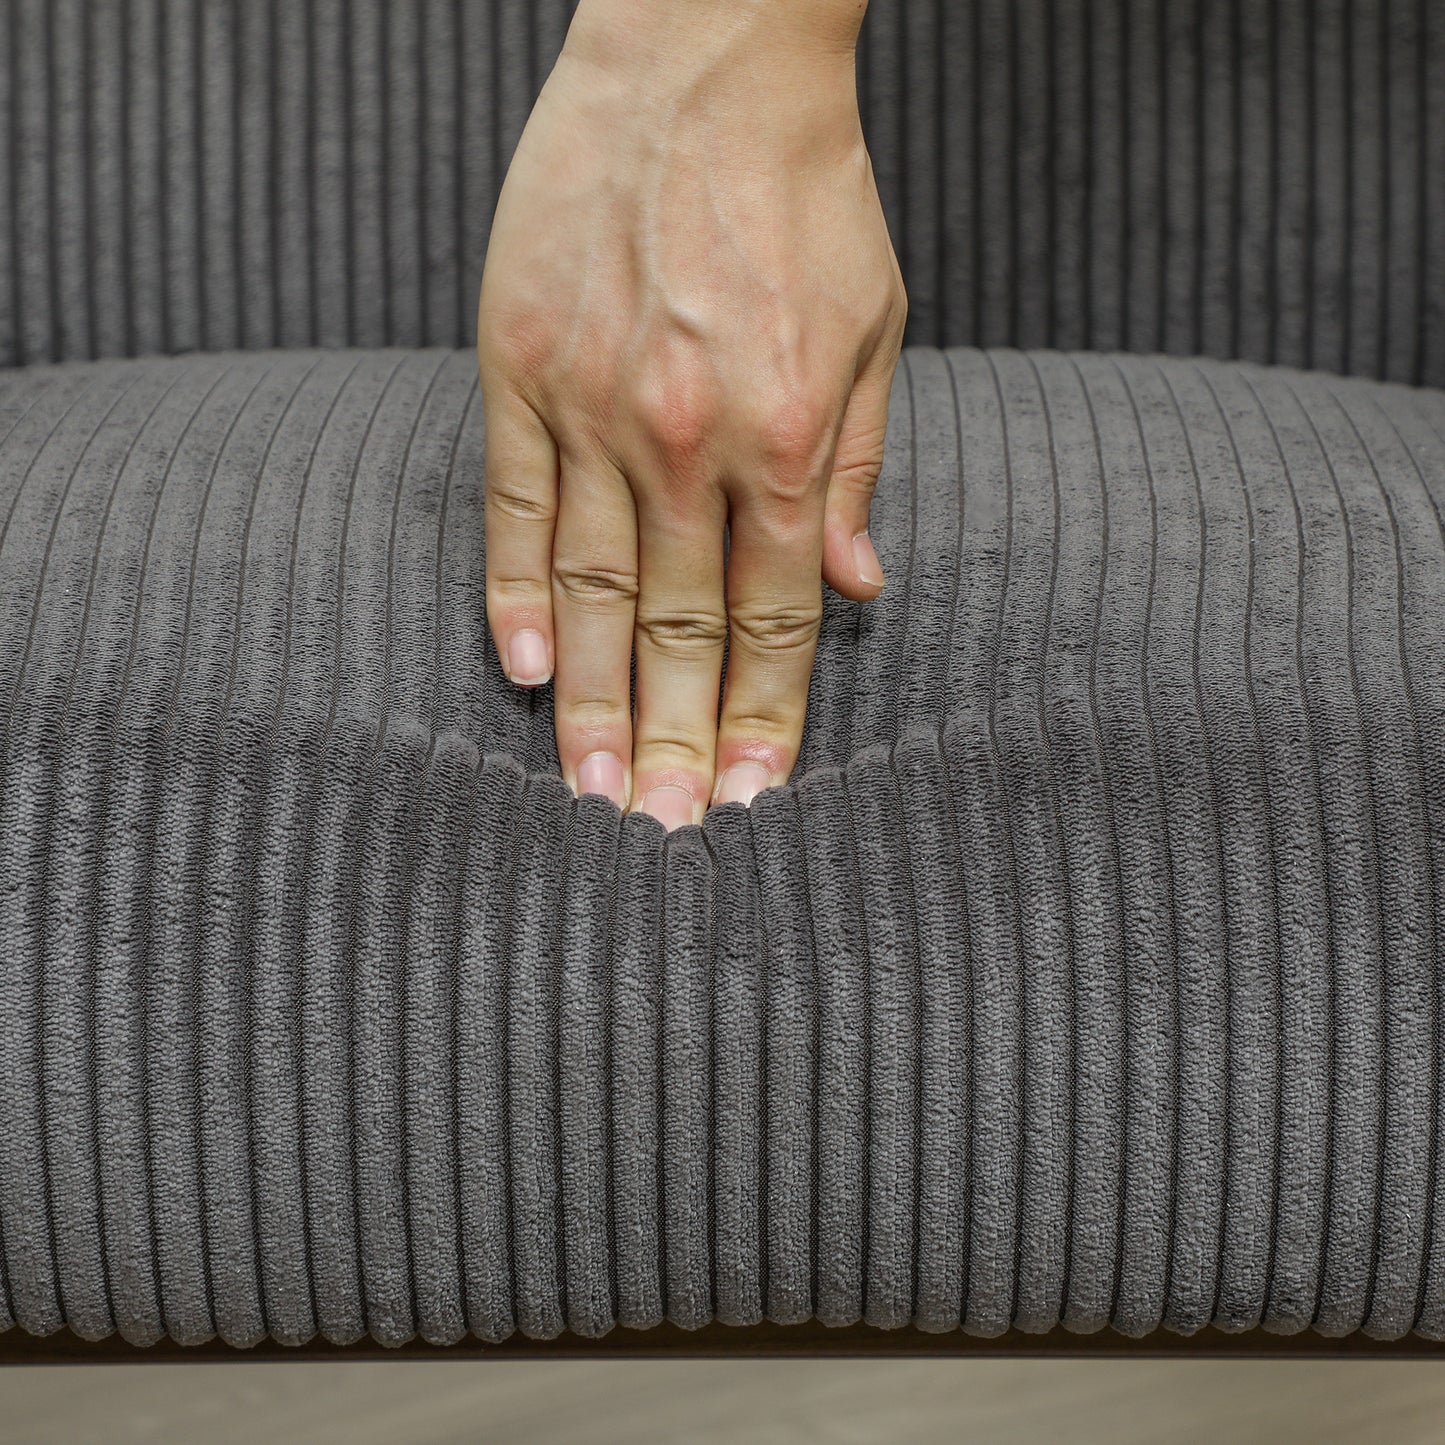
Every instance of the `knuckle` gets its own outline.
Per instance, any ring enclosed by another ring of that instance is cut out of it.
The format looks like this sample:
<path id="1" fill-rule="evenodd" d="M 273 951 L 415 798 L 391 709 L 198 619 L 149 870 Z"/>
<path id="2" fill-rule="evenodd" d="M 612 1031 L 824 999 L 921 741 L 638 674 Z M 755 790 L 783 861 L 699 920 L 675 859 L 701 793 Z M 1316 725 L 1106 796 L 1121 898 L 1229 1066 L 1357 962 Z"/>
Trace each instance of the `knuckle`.
<path id="1" fill-rule="evenodd" d="M 780 712 L 766 712 L 751 710 L 729 712 L 723 722 L 729 737 L 747 740 L 747 754 L 775 772 L 786 772 L 796 751 L 802 726 L 802 716 L 789 717 Z"/>
<path id="2" fill-rule="evenodd" d="M 780 534 L 786 537 L 792 534 L 793 526 L 799 519 L 800 508 L 818 488 L 820 480 L 811 467 L 791 460 L 787 463 L 775 462 L 764 471 L 757 484 L 757 492 L 762 500 L 772 504 Z"/>
<path id="3" fill-rule="evenodd" d="M 545 314 L 535 306 L 515 301 L 497 303 L 489 291 L 479 311 L 479 350 L 485 358 L 499 362 L 504 371 L 532 379 L 540 376 L 552 349 L 553 328 Z"/>
<path id="4" fill-rule="evenodd" d="M 514 521 L 529 523 L 553 521 L 555 513 L 555 504 L 551 497 L 528 492 L 503 480 L 487 479 L 484 495 L 486 503 L 500 515 Z"/>
<path id="5" fill-rule="evenodd" d="M 588 694 L 579 696 L 566 696 L 557 700 L 558 725 L 577 743 L 603 742 L 626 736 L 630 723 L 629 700 Z"/>
<path id="6" fill-rule="evenodd" d="M 871 497 L 876 488 L 882 462 L 881 456 L 867 455 L 854 458 L 840 458 L 835 464 L 830 485 L 860 497 Z"/>
<path id="7" fill-rule="evenodd" d="M 754 420 L 753 429 L 757 445 L 767 460 L 790 471 L 803 470 L 810 466 L 819 451 L 827 425 L 827 407 L 810 397 L 795 395 L 775 403 Z"/>
<path id="8" fill-rule="evenodd" d="M 634 773 L 654 773 L 674 770 L 681 773 L 694 774 L 708 774 L 713 762 L 710 746 L 699 739 L 669 729 L 639 735 Z"/>
<path id="9" fill-rule="evenodd" d="M 687 614 L 673 612 L 664 615 L 639 611 L 635 624 L 645 639 L 659 651 L 675 655 L 690 655 L 721 647 L 728 636 L 728 621 L 722 615 L 704 611 Z"/>
<path id="10" fill-rule="evenodd" d="M 490 572 L 487 578 L 487 590 L 494 604 L 500 607 L 511 606 L 523 606 L 528 608 L 545 607 L 548 601 L 545 579 L 529 576 L 508 576 Z"/>
<path id="11" fill-rule="evenodd" d="M 554 566 L 552 576 L 559 589 L 570 602 L 585 608 L 605 609 L 633 603 L 638 595 L 638 578 L 635 571 L 598 565 L 559 561 Z"/>
<path id="12" fill-rule="evenodd" d="M 771 654 L 795 653 L 815 644 L 820 630 L 822 610 L 820 606 L 777 606 L 766 608 L 740 607 L 734 609 L 731 618 L 734 636 L 759 651 Z"/>
<path id="13" fill-rule="evenodd" d="M 666 457 L 691 458 L 703 452 L 715 430 L 721 407 L 721 398 L 713 385 L 678 376 L 642 393 L 635 404 L 638 421 L 652 445 Z"/>

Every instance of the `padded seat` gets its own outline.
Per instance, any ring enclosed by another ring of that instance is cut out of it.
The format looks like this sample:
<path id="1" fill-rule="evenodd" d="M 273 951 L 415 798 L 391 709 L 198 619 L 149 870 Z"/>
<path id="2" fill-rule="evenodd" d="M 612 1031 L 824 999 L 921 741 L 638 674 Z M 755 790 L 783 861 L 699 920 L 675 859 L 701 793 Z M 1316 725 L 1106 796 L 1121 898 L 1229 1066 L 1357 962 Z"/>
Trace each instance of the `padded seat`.
<path id="1" fill-rule="evenodd" d="M 1244 1328 L 1445 1337 L 1440 943 L 1445 792 L 1445 392 L 1250 364 L 1126 355 L 909 346 L 899 367 L 872 529 L 889 584 L 866 606 L 828 594 L 802 754 L 792 782 L 674 833 L 561 782 L 549 690 L 509 686 L 484 625 L 483 413 L 470 350 L 254 351 L 32 366 L 0 373 L 0 1325 L 147 1341 L 502 1338 L 655 1323 L 818 1319 L 971 1331 Z"/>

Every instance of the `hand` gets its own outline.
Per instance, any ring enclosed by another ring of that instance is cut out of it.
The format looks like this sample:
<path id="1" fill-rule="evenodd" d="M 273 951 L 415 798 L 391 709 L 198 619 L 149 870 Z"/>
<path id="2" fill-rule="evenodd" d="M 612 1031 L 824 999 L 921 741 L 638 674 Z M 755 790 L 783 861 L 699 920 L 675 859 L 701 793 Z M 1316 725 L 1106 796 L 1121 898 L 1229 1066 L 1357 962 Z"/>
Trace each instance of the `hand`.
<path id="1" fill-rule="evenodd" d="M 787 7 L 678 0 L 655 11 L 629 0 L 585 0 L 523 133 L 496 207 L 479 300 L 478 352 L 485 419 L 487 613 L 505 671 L 520 686 L 555 680 L 556 747 L 568 785 L 653 814 L 669 828 L 700 821 L 708 802 L 747 801 L 762 787 L 786 782 L 798 754 L 822 608 L 821 582 L 860 602 L 878 595 L 884 580 L 865 528 L 881 462 L 891 385 L 908 305 L 859 123 L 851 44 L 774 18 Z M 717 701 L 726 642 L 729 662 L 720 722 Z M 636 649 L 636 716 L 628 705 Z"/>

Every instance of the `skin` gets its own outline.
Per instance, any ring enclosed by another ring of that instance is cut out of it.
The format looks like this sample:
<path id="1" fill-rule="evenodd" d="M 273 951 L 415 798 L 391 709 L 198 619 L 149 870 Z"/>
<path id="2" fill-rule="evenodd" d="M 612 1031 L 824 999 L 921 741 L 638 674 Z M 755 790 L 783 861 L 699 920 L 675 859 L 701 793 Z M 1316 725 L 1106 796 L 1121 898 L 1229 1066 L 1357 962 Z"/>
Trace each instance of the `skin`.
<path id="1" fill-rule="evenodd" d="M 485 430 L 488 621 L 505 671 L 521 687 L 554 681 L 557 749 L 573 792 L 604 792 L 625 810 L 646 810 L 670 828 L 700 821 L 707 807 L 786 782 L 797 759 L 822 610 L 822 583 L 861 603 L 879 595 L 884 579 L 865 529 L 882 458 L 890 387 L 900 353 L 908 303 L 859 122 L 853 55 L 864 4 L 850 0 L 583 0 L 520 140 L 496 207 L 479 300 L 478 352 Z M 726 645 L 726 692 L 717 708 Z"/>

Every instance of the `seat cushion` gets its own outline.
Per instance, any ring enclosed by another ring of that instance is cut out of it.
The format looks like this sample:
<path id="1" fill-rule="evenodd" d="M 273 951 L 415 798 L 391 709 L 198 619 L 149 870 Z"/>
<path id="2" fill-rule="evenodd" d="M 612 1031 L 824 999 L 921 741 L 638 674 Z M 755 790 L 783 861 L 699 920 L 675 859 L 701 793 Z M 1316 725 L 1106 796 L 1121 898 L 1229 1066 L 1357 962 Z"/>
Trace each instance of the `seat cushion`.
<path id="1" fill-rule="evenodd" d="M 889 583 L 865 606 L 828 594 L 802 754 L 792 782 L 678 831 L 569 790 L 558 775 L 549 694 L 509 686 L 484 624 L 483 410 L 472 353 L 447 350 L 217 353 L 0 371 L 0 1324 L 147 1340 L 457 1339 L 770 1318 L 970 1330 L 1266 1328 L 1445 1336 L 1445 1172 L 1440 1169 L 1445 656 L 1445 393 L 1254 365 L 1107 355 L 908 347 L 898 371 L 872 528 Z"/>

